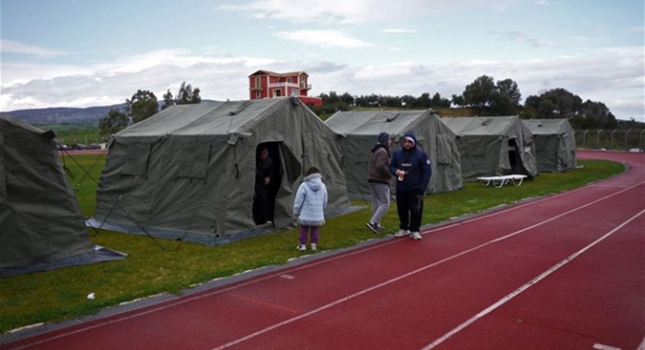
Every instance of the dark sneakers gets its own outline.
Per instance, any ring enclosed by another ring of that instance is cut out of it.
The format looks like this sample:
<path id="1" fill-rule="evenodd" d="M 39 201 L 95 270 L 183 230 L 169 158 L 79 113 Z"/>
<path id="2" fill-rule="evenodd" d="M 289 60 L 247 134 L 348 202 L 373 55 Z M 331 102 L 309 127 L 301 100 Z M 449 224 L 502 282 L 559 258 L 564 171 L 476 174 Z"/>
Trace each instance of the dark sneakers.
<path id="1" fill-rule="evenodd" d="M 381 225 L 377 223 L 373 223 L 370 221 L 371 222 L 367 222 L 366 225 L 374 234 L 378 234 L 382 227 Z"/>

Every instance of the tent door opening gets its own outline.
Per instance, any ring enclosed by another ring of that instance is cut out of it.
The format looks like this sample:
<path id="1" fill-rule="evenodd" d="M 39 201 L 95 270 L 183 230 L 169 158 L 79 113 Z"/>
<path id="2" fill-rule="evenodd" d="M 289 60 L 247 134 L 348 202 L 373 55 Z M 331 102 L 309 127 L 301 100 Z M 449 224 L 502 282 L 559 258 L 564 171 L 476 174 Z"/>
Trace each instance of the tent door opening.
<path id="1" fill-rule="evenodd" d="M 256 225 L 260 225 L 269 221 L 274 222 L 275 199 L 281 183 L 281 159 L 279 142 L 266 142 L 258 144 L 256 148 L 256 166 L 255 191 L 252 210 L 253 214 L 253 219 Z"/>
<path id="2" fill-rule="evenodd" d="M 509 162 L 511 174 L 525 174 L 527 173 L 523 166 L 521 157 L 520 153 L 521 151 L 517 143 L 517 139 L 508 139 L 508 152 Z"/>

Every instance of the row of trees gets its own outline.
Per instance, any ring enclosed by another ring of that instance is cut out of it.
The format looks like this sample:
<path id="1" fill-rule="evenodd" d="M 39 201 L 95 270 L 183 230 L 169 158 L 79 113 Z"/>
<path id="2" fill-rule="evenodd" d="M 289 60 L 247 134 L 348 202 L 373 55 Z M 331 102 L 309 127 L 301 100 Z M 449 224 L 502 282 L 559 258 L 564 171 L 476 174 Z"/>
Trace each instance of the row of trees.
<path id="1" fill-rule="evenodd" d="M 544 91 L 537 95 L 532 95 L 526 98 L 524 105 L 520 104 L 522 97 L 518 84 L 511 79 L 495 81 L 493 77 L 483 75 L 474 80 L 471 84 L 467 85 L 461 95 L 454 95 L 449 99 L 436 92 L 431 98 L 429 93 L 424 93 L 417 97 L 408 95 L 400 96 L 384 96 L 378 95 L 356 96 L 346 93 L 340 95 L 334 92 L 321 94 L 323 105 L 314 109 L 320 115 L 330 115 L 337 111 L 344 111 L 359 107 L 402 108 L 409 109 L 432 108 L 441 115 L 451 116 L 456 115 L 486 116 L 501 115 L 518 115 L 524 119 L 542 119 L 567 118 L 575 129 L 614 129 L 618 127 L 639 127 L 635 121 L 619 123 L 615 117 L 604 103 L 588 100 L 584 101 L 578 96 L 562 88 L 558 88 Z M 464 113 L 457 113 L 458 110 L 469 110 Z"/>
<path id="2" fill-rule="evenodd" d="M 561 88 L 544 91 L 537 95 L 528 96 L 522 106 L 521 101 L 522 97 L 518 84 L 511 79 L 495 81 L 493 77 L 482 75 L 466 86 L 462 94 L 446 98 L 437 93 L 431 96 L 427 91 L 416 97 L 410 95 L 398 96 L 384 96 L 380 95 L 354 96 L 347 92 L 340 95 L 335 92 L 323 93 L 319 96 L 323 99 L 323 105 L 313 109 L 322 119 L 338 111 L 345 111 L 357 108 L 433 109 L 443 116 L 469 116 L 518 115 L 524 119 L 540 119 L 567 118 L 575 129 L 590 129 L 643 128 L 642 124 L 632 120 L 628 122 L 619 122 L 604 103 L 588 100 L 584 101 L 579 96 Z M 200 90 L 183 81 L 176 97 L 169 90 L 163 96 L 163 103 L 160 107 L 156 97 L 152 92 L 145 90 L 138 90 L 131 98 L 126 100 L 125 111 L 110 110 L 106 117 L 100 120 L 99 126 L 102 137 L 106 137 L 123 129 L 129 125 L 145 119 L 158 112 L 173 105 L 201 103 Z"/>
<path id="3" fill-rule="evenodd" d="M 163 103 L 160 107 L 159 101 L 153 92 L 146 90 L 138 90 L 130 99 L 126 99 L 126 105 L 123 111 L 118 109 L 110 109 L 105 117 L 99 120 L 99 125 L 100 135 L 105 138 L 126 128 L 128 125 L 142 121 L 162 110 L 174 105 L 195 104 L 201 102 L 200 92 L 200 88 L 195 88 L 183 81 L 175 98 L 169 88 L 163 96 Z"/>

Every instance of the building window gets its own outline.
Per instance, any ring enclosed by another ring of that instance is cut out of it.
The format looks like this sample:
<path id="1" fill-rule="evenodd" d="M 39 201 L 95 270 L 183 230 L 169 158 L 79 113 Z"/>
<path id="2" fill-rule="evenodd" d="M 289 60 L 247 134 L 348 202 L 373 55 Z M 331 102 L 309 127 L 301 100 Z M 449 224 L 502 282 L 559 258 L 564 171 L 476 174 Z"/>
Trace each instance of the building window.
<path id="1" fill-rule="evenodd" d="M 256 88 L 260 88 L 261 84 L 261 81 L 259 76 L 256 76 L 255 79 L 255 86 Z"/>
<path id="2" fill-rule="evenodd" d="M 261 97 L 261 92 L 258 90 L 256 90 L 255 93 L 255 97 L 256 99 L 260 99 Z"/>
<path id="3" fill-rule="evenodd" d="M 275 89 L 274 92 L 273 97 L 278 97 L 282 96 L 282 91 L 279 89 Z"/>

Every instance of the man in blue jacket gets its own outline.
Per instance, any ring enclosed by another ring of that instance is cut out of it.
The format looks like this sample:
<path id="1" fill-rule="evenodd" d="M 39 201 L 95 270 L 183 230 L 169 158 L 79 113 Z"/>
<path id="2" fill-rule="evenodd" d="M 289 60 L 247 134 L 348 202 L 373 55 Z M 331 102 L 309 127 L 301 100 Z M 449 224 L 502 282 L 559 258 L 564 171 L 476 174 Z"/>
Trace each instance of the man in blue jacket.
<path id="1" fill-rule="evenodd" d="M 389 168 L 391 173 L 397 177 L 396 186 L 396 198 L 397 210 L 400 222 L 400 229 L 395 235 L 395 237 L 403 237 L 409 235 L 416 240 L 421 240 L 420 228 L 423 210 L 423 200 L 425 191 L 428 186 L 431 175 L 431 168 L 430 161 L 426 152 L 417 147 L 417 139 L 412 131 L 408 131 L 404 136 L 402 140 L 402 148 L 396 151 L 392 156 Z"/>

